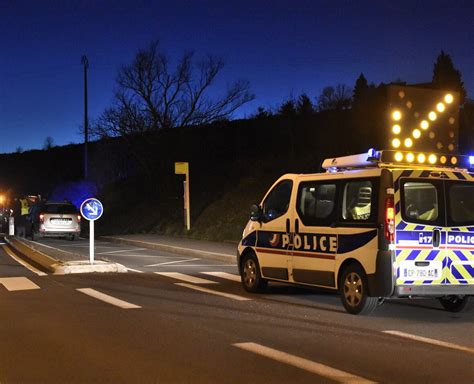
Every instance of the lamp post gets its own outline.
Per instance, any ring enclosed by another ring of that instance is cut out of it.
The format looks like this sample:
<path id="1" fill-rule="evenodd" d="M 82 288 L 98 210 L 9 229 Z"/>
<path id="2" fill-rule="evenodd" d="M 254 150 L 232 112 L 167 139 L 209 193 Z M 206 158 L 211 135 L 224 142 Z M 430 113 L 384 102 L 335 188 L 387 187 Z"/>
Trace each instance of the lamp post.
<path id="1" fill-rule="evenodd" d="M 87 81 L 87 77 L 88 61 L 87 56 L 83 55 L 81 59 L 81 63 L 84 68 L 84 179 L 88 179 L 88 102 Z"/>

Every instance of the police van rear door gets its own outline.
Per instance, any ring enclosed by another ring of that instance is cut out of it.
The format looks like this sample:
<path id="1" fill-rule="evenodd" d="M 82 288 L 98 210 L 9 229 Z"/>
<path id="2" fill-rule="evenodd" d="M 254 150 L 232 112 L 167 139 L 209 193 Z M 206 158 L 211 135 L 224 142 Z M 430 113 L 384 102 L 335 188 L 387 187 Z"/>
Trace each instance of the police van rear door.
<path id="1" fill-rule="evenodd" d="M 473 269 L 474 253 L 474 178 L 467 173 L 453 172 L 403 171 L 396 183 L 397 191 L 395 196 L 396 212 L 396 247 L 397 285 L 411 286 L 442 286 L 456 284 L 474 284 L 474 273 Z"/>
<path id="2" fill-rule="evenodd" d="M 471 174 L 452 173 L 450 179 L 445 182 L 448 227 L 446 237 L 446 284 L 474 284 L 474 178 Z"/>

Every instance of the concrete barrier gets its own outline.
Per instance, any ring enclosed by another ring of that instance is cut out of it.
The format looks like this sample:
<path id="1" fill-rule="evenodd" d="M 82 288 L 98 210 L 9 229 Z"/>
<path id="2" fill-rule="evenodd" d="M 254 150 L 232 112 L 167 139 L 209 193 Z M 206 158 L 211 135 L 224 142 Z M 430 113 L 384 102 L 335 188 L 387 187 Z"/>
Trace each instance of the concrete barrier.
<path id="1" fill-rule="evenodd" d="M 75 255 L 55 248 L 54 254 L 58 257 L 54 258 L 44 252 L 49 250 L 54 248 L 43 246 L 38 243 L 31 243 L 30 241 L 11 236 L 6 236 L 5 241 L 18 253 L 43 269 L 54 274 L 94 273 L 123 273 L 128 272 L 127 268 L 120 264 L 106 261 L 98 260 L 91 265 L 88 260 L 71 260 Z M 43 250 L 34 249 L 39 246 Z"/>

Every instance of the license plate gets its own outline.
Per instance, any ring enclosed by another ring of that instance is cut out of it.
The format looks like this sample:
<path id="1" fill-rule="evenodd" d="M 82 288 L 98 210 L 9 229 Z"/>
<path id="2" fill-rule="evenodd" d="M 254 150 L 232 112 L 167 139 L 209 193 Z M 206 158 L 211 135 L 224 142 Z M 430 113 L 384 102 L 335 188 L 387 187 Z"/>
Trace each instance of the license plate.
<path id="1" fill-rule="evenodd" d="M 442 275 L 442 262 L 438 261 L 430 261 L 428 265 L 424 266 L 416 265 L 417 261 L 404 261 L 400 263 L 400 274 L 399 278 L 405 280 L 411 280 L 415 281 L 420 280 L 436 280 L 441 279 Z"/>
<path id="2" fill-rule="evenodd" d="M 60 218 L 55 218 L 57 219 L 51 219 L 51 222 L 54 224 L 58 224 L 62 225 L 64 224 L 68 224 L 73 220 L 65 218 L 64 219 Z"/>

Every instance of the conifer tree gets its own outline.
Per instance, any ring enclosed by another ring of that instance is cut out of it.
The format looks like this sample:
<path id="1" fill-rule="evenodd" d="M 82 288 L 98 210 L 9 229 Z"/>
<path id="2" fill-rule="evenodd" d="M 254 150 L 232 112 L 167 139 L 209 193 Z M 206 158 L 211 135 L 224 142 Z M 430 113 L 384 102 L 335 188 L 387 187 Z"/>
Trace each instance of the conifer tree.
<path id="1" fill-rule="evenodd" d="M 449 54 L 447 54 L 442 50 L 438 56 L 434 65 L 432 83 L 436 88 L 450 90 L 460 92 L 461 99 L 460 103 L 463 104 L 466 97 L 466 90 L 465 90 L 460 71 L 455 68 L 452 60 Z"/>

